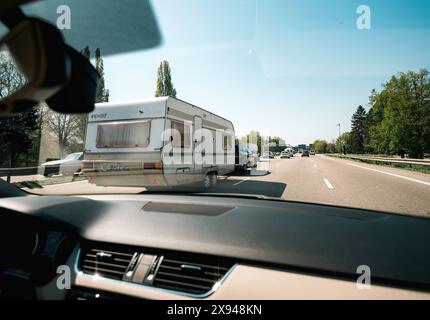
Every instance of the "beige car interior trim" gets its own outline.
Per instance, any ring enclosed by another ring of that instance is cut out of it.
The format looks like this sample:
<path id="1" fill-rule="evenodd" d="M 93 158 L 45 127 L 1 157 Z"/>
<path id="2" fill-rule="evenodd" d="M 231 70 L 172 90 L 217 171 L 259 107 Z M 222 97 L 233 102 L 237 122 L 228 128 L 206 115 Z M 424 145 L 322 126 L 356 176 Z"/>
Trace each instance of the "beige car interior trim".
<path id="1" fill-rule="evenodd" d="M 206 298 L 196 300 L 208 300 L 212 299 L 227 300 L 233 299 L 238 300 L 267 300 L 271 299 L 278 300 L 324 299 L 331 300 L 375 300 L 386 299 L 390 300 L 409 299 L 430 299 L 430 293 L 426 292 L 375 285 L 371 285 L 370 289 L 359 289 L 354 281 L 343 280 L 271 269 L 245 265 L 237 265 L 218 289 L 211 295 Z M 176 294 L 162 289 L 94 276 L 78 272 L 74 283 L 79 286 L 147 299 L 180 300 L 189 300 L 194 298 Z"/>

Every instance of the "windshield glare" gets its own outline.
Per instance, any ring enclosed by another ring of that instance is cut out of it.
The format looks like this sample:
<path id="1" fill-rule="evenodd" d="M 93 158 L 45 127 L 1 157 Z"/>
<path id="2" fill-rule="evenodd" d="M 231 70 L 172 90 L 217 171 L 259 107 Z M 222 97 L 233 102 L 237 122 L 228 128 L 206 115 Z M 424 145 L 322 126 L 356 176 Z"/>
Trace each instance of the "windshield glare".
<path id="1" fill-rule="evenodd" d="M 82 153 L 75 153 L 67 155 L 64 159 L 67 160 L 77 160 L 81 157 Z"/>
<path id="2" fill-rule="evenodd" d="M 364 4 L 350 0 L 310 1 L 288 0 L 227 0 L 182 1 L 154 0 L 151 4 L 164 40 L 155 48 L 111 55 L 114 41 L 130 43 L 135 33 L 121 27 L 127 17 L 112 22 L 111 34 L 94 45 L 94 37 L 87 41 L 85 34 L 73 38 L 74 43 L 82 43 L 81 53 L 91 61 L 101 75 L 95 110 L 89 114 L 69 115 L 56 113 L 43 103 L 27 113 L 0 119 L 0 163 L 2 178 L 31 193 L 45 195 L 62 194 L 66 195 L 112 193 L 172 192 L 260 196 L 283 200 L 352 207 L 426 217 L 430 216 L 430 43 L 430 3 L 426 1 L 408 1 L 370 0 Z M 0 54 L 0 94 L 11 92 L 24 81 L 14 70 L 10 57 Z M 72 20 L 85 8 L 72 7 L 71 26 L 92 21 Z M 55 5 L 53 1 L 52 15 L 48 4 L 36 12 L 46 16 L 56 16 Z M 67 164 L 41 165 L 47 162 L 61 159 L 75 161 Z M 34 168 L 19 171 L 14 168 Z"/>

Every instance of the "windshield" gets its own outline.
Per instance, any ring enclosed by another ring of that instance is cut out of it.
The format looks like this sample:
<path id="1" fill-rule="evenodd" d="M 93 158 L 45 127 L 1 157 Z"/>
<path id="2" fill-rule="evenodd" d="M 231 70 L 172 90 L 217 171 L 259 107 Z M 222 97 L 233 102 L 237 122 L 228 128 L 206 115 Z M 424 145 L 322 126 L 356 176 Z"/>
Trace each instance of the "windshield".
<path id="1" fill-rule="evenodd" d="M 95 109 L 91 114 L 78 115 L 58 114 L 42 104 L 26 114 L 0 119 L 0 162 L 2 178 L 31 193 L 44 195 L 59 194 L 73 195 L 79 194 L 162 192 L 175 192 L 259 196 L 284 200 L 351 207 L 430 217 L 430 51 L 430 2 L 418 0 L 409 1 L 369 0 L 364 3 L 353 0 L 201 0 L 154 0 L 150 2 L 162 39 L 151 49 L 139 50 L 139 38 L 149 36 L 136 9 L 131 17 L 111 18 L 112 1 L 105 1 L 105 8 L 98 8 L 102 20 L 83 19 L 86 6 L 73 6 L 71 1 L 63 0 L 61 5 L 70 6 L 70 16 L 57 9 L 58 0 L 25 5 L 25 10 L 55 22 L 71 20 L 60 28 L 67 40 L 73 43 L 93 64 L 101 75 Z M 1 92 L 14 89 L 17 79 L 10 75 L 9 60 L 0 55 Z M 46 161 L 64 159 L 80 160 L 74 165 L 40 166 Z M 18 170 L 14 168 L 34 168 L 33 172 Z M 72 33 L 83 28 L 88 32 Z M 108 19 L 105 28 L 99 24 Z"/>
<path id="2" fill-rule="evenodd" d="M 82 153 L 72 153 L 74 154 L 70 154 L 65 157 L 64 160 L 78 160 L 82 155 Z"/>

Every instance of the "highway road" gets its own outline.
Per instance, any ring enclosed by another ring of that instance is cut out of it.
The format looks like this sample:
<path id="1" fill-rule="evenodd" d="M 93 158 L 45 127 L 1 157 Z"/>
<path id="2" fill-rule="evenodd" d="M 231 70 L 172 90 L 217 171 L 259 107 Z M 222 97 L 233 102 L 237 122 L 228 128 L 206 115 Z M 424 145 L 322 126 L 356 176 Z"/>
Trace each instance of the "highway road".
<path id="1" fill-rule="evenodd" d="M 297 155 L 291 159 L 281 159 L 263 160 L 257 169 L 251 171 L 244 175 L 232 175 L 220 178 L 217 186 L 207 192 L 262 195 L 270 197 L 278 197 L 288 200 L 362 208 L 390 212 L 430 217 L 430 175 L 406 170 L 362 163 L 348 160 L 334 158 L 322 155 L 313 156 L 309 158 Z M 144 191 L 144 188 L 128 188 L 98 187 L 88 184 L 85 180 L 61 185 L 47 186 L 42 189 L 35 189 L 31 191 L 42 194 L 81 194 L 104 193 L 134 193 Z"/>

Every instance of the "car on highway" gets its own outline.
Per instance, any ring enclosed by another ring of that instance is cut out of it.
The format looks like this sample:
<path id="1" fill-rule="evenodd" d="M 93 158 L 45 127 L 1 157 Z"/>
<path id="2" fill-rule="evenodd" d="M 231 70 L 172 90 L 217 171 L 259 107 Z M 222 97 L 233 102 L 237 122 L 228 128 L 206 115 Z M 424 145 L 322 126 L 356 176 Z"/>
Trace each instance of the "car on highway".
<path id="1" fill-rule="evenodd" d="M 283 151 L 280 153 L 280 158 L 283 159 L 290 159 L 292 156 L 293 155 L 289 152 Z"/>
<path id="2" fill-rule="evenodd" d="M 250 144 L 235 144 L 235 171 L 245 172 L 251 168 L 256 168 L 258 164 L 259 158 L 257 152 L 257 148 L 254 148 L 254 145 Z"/>
<path id="3" fill-rule="evenodd" d="M 367 1 L 365 6 L 355 0 L 309 1 L 266 1 L 66 0 L 0 0 L 0 263 L 0 300 L 56 300 L 81 301 L 57 314 L 45 302 L 26 308 L 34 318 L 36 306 L 43 306 L 43 318 L 54 313 L 58 318 L 75 310 L 78 318 L 88 314 L 78 308 L 96 305 L 98 319 L 112 308 L 128 313 L 113 300 L 138 300 L 139 317 L 151 319 L 204 318 L 216 313 L 238 319 L 288 317 L 292 304 L 270 313 L 276 305 L 266 300 L 430 300 L 430 177 L 425 155 L 430 153 L 429 62 L 430 42 L 424 40 L 430 32 L 429 3 L 425 1 Z M 305 157 L 318 150 L 317 158 L 281 160 L 272 152 L 288 149 L 297 150 Z M 255 165 L 260 151 L 266 159 L 245 174 L 234 171 L 236 159 L 243 168 Z M 299 311 L 322 313 L 324 301 L 312 307 L 301 303 Z M 343 313 L 334 308 L 332 314 L 358 314 L 362 304 Z M 382 306 L 397 313 L 401 302 Z M 252 305 L 263 310 L 257 315 L 247 311 Z M 53 162 L 46 161 L 64 154 L 74 154 Z M 408 305 L 405 314 L 411 316 L 416 307 Z M 339 154 L 344 144 L 349 157 Z M 83 172 L 73 176 L 80 163 Z M 13 313 L 22 309 L 13 303 Z"/>
<path id="4" fill-rule="evenodd" d="M 273 159 L 275 158 L 275 156 L 273 152 L 263 152 L 262 158 L 266 158 Z"/>
<path id="5" fill-rule="evenodd" d="M 311 156 L 315 156 L 315 151 L 314 150 L 310 150 L 309 153 Z"/>
<path id="6" fill-rule="evenodd" d="M 68 176 L 72 176 L 80 172 L 81 168 L 81 164 L 83 159 L 83 152 L 77 152 L 66 155 L 63 159 L 59 160 L 49 161 L 41 164 L 40 166 L 42 174 L 47 177 L 55 175 Z"/>

